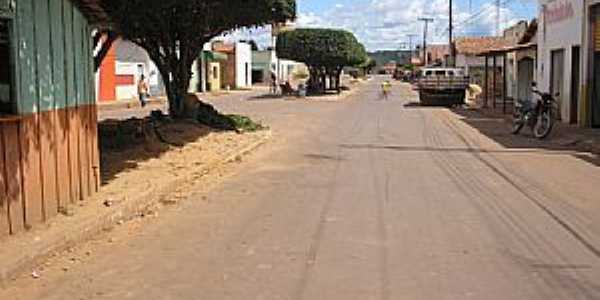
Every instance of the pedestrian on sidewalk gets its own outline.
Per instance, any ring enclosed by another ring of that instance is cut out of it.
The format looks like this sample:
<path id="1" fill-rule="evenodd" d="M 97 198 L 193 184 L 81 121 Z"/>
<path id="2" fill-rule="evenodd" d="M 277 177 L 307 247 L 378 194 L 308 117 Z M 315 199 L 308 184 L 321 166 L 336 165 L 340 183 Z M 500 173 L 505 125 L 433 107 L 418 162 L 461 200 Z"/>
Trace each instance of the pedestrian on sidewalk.
<path id="1" fill-rule="evenodd" d="M 149 91 L 148 85 L 145 80 L 145 76 L 142 74 L 139 81 L 137 86 L 138 90 L 139 101 L 140 101 L 142 107 L 145 107 L 147 103 L 146 100 L 149 95 L 148 91 Z"/>
<path id="2" fill-rule="evenodd" d="M 276 72 L 271 71 L 271 77 L 270 88 L 270 92 L 273 94 L 277 94 L 277 77 L 275 73 Z"/>

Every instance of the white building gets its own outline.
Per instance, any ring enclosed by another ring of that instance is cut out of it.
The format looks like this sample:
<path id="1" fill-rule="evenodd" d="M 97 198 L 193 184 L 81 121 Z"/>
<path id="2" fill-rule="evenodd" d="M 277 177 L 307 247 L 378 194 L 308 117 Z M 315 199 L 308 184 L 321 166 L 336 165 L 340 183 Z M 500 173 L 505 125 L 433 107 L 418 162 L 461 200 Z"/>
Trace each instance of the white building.
<path id="1" fill-rule="evenodd" d="M 585 126 L 600 127 L 600 0 L 587 0 L 581 18 L 581 26 L 583 29 L 583 36 L 584 40 L 582 46 L 582 67 L 581 65 L 582 74 L 581 89 L 579 95 L 580 102 L 579 109 L 579 124 Z M 566 11 L 566 15 L 569 15 L 571 10 L 567 5 L 567 9 L 558 10 L 560 13 Z M 571 4 L 573 10 L 577 9 L 577 5 Z M 572 13 L 578 17 L 579 14 Z"/>
<path id="2" fill-rule="evenodd" d="M 235 45 L 235 88 L 242 89 L 251 88 L 252 84 L 252 49 L 250 44 L 241 42 L 237 42 Z"/>
<path id="3" fill-rule="evenodd" d="M 539 89 L 557 95 L 558 107 L 558 115 L 563 122 L 578 123 L 586 122 L 585 110 L 581 104 L 581 83 L 584 79 L 582 52 L 582 46 L 586 38 L 584 31 L 584 17 L 585 7 L 584 0 L 540 0 L 538 37 L 537 81 Z"/>
<path id="4" fill-rule="evenodd" d="M 304 64 L 294 61 L 282 59 L 278 58 L 274 50 L 253 51 L 253 62 L 252 69 L 255 83 L 269 84 L 271 80 L 271 73 L 277 74 L 276 75 L 278 83 L 283 83 L 287 81 L 293 81 L 293 74 L 300 69 L 306 68 Z"/>
<path id="5" fill-rule="evenodd" d="M 242 42 L 231 43 L 231 44 L 218 41 L 212 42 L 212 50 L 216 52 L 226 54 L 228 58 L 224 61 L 221 61 L 221 80 L 222 88 L 227 89 L 244 89 L 251 88 L 252 84 L 252 50 L 250 44 Z"/>

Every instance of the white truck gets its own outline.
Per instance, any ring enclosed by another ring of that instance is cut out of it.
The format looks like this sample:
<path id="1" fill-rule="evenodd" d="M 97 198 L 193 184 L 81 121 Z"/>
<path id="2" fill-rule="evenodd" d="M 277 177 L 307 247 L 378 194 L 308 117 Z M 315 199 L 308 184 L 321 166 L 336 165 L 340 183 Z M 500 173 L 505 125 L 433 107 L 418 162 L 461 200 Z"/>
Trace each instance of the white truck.
<path id="1" fill-rule="evenodd" d="M 448 106 L 461 105 L 465 103 L 465 97 L 469 84 L 469 77 L 465 75 L 463 70 L 458 68 L 425 68 L 420 71 L 419 77 L 416 83 L 421 105 L 429 106 L 433 105 L 440 106 Z"/>

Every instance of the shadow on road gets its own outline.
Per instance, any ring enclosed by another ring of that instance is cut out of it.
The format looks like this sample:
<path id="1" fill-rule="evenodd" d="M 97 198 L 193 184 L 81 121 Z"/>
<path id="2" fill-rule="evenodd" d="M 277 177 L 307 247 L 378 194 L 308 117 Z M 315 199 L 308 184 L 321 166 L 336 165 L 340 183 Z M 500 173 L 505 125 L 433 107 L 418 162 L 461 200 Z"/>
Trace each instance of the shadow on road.
<path id="1" fill-rule="evenodd" d="M 142 162 L 159 157 L 168 151 L 185 146 L 185 145 L 211 133 L 213 130 L 192 121 L 185 120 L 175 121 L 169 120 L 157 121 L 155 128 L 150 118 L 133 118 L 126 120 L 106 120 L 98 123 L 101 172 L 101 180 L 103 185 L 108 184 L 121 173 L 136 168 Z"/>
<path id="2" fill-rule="evenodd" d="M 557 124 L 551 135 L 546 140 L 539 140 L 534 138 L 531 132 L 528 128 L 524 128 L 520 135 L 515 135 L 511 134 L 510 124 L 505 115 L 489 115 L 477 110 L 472 110 L 461 108 L 451 110 L 460 117 L 458 118 L 463 122 L 474 128 L 484 135 L 505 147 L 510 152 L 520 149 L 538 149 L 530 151 L 536 151 L 540 153 L 547 154 L 551 153 L 558 154 L 570 154 L 574 157 L 581 159 L 596 166 L 600 166 L 600 159 L 598 151 L 599 134 L 586 129 L 578 128 L 561 124 Z"/>
<path id="3" fill-rule="evenodd" d="M 270 94 L 266 94 L 250 97 L 246 100 L 248 101 L 252 101 L 269 100 L 276 100 L 283 99 L 285 98 L 281 95 L 277 94 L 273 94 L 269 93 Z"/>

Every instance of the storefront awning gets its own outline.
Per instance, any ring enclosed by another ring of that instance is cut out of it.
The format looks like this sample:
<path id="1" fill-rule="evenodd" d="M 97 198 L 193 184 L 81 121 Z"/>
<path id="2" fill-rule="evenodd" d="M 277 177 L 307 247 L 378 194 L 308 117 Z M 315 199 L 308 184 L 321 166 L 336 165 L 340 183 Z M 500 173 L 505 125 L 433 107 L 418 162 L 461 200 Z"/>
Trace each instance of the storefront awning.
<path id="1" fill-rule="evenodd" d="M 226 54 L 214 51 L 203 51 L 203 53 L 205 60 L 210 61 L 223 61 L 227 60 L 228 56 Z"/>
<path id="2" fill-rule="evenodd" d="M 507 47 L 498 48 L 496 49 L 491 49 L 487 51 L 479 53 L 477 56 L 486 57 L 502 55 L 508 53 L 518 51 L 529 50 L 533 50 L 537 48 L 537 44 L 535 43 L 529 43 L 525 44 L 520 44 Z"/>

